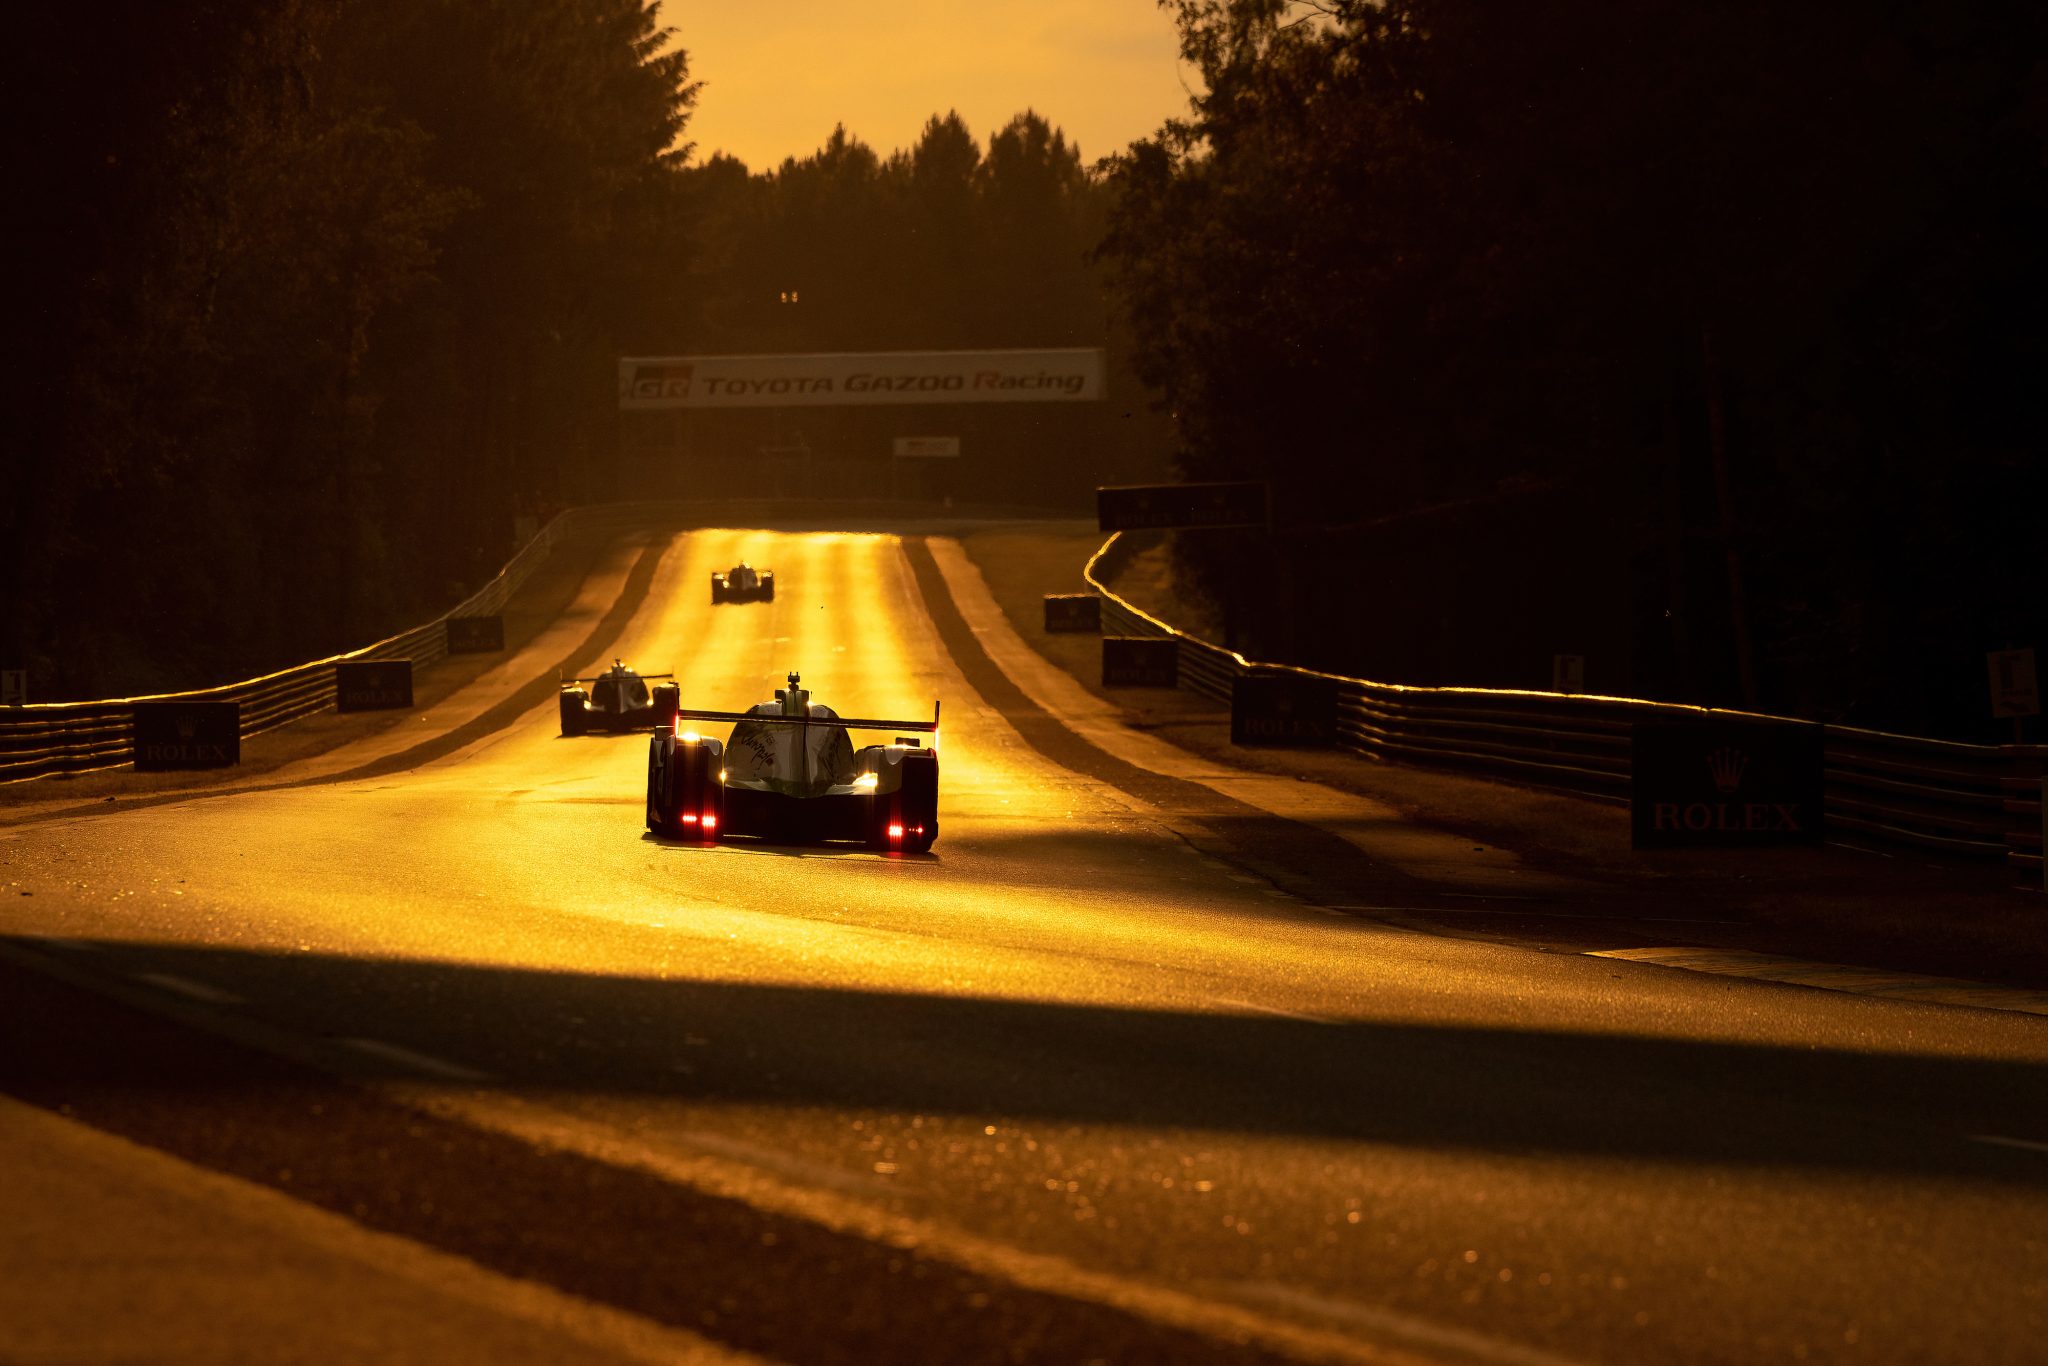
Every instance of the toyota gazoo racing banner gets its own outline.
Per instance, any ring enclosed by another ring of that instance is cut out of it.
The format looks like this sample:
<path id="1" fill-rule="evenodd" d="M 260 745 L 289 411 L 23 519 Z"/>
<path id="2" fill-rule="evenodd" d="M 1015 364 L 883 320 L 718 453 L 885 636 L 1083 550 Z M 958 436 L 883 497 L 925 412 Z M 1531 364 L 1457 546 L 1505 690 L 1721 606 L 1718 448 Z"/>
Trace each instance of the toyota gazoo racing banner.
<path id="1" fill-rule="evenodd" d="M 1103 397 L 1103 352 L 1098 348 L 1075 349 L 623 358 L 620 362 L 620 408 L 638 410 L 893 404 L 930 404 L 1091 401 Z"/>

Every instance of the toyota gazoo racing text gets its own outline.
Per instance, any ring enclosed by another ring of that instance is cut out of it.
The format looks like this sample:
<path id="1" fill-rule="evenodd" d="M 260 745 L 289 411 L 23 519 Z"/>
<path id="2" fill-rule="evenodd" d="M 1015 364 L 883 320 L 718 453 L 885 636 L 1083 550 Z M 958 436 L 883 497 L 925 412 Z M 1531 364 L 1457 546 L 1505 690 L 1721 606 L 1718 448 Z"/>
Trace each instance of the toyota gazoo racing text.
<path id="1" fill-rule="evenodd" d="M 938 834 L 938 702 L 929 722 L 846 718 L 811 700 L 793 671 L 774 699 L 738 713 L 681 709 L 673 683 L 655 689 L 655 705 L 674 719 L 655 730 L 650 742 L 646 807 L 646 827 L 662 836 L 712 841 L 735 835 L 785 842 L 852 841 L 883 851 L 925 852 Z M 848 733 L 852 729 L 898 732 L 892 743 L 854 747 Z M 728 743 L 688 729 L 692 722 L 734 722 Z M 930 744 L 919 743 L 916 734 L 929 734 Z"/>
<path id="2" fill-rule="evenodd" d="M 713 604 L 760 601 L 773 602 L 775 595 L 775 578 L 773 570 L 757 570 L 742 561 L 729 571 L 711 573 L 711 600 Z"/>
<path id="3" fill-rule="evenodd" d="M 674 717 L 674 685 L 667 685 L 668 710 L 663 713 L 660 690 L 650 691 L 648 678 L 671 678 L 673 674 L 642 674 L 617 660 L 610 669 L 598 676 L 563 681 L 558 700 L 561 735 L 578 736 L 594 730 L 622 732 L 669 725 Z"/>

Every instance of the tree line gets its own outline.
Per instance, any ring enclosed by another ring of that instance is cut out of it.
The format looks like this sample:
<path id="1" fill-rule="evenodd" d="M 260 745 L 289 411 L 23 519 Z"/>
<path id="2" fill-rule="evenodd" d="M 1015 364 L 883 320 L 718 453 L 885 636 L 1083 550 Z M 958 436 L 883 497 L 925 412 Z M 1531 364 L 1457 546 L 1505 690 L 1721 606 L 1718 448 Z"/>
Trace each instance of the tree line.
<path id="1" fill-rule="evenodd" d="M 15 265 L 25 304 L 7 324 L 15 433 L 0 494 L 0 667 L 28 667 L 38 701 L 206 686 L 350 648 L 446 609 L 503 563 L 519 514 L 646 490 L 621 481 L 615 369 L 619 355 L 1103 345 L 1109 330 L 1098 270 L 1087 258 L 1106 213 L 1104 188 L 1060 129 L 1028 111 L 980 142 L 956 115 L 936 115 L 913 146 L 883 156 L 841 128 L 814 154 L 756 172 L 725 155 L 697 163 L 685 135 L 696 94 L 684 35 L 660 27 L 648 0 L 134 0 L 105 7 L 33 6 L 17 20 L 15 92 L 37 116 L 10 132 L 21 216 Z M 954 411 L 940 425 L 965 432 L 973 469 L 935 493 L 1076 506 L 1097 475 L 1143 448 L 1158 469 L 1161 425 L 1126 375 L 1119 405 L 1011 420 Z M 803 414 L 803 439 L 827 456 L 872 457 L 909 417 L 824 409 Z M 762 432 L 713 424 L 703 445 L 743 492 Z M 861 491 L 890 492 L 871 472 Z"/>
<path id="2" fill-rule="evenodd" d="M 893 436 L 952 435 L 963 444 L 961 460 L 923 463 L 915 490 L 987 503 L 1084 508 L 1095 484 L 1105 479 L 1161 476 L 1168 432 L 1128 367 L 1129 340 L 1114 326 L 1093 249 L 1102 236 L 1109 191 L 1064 132 L 1041 114 L 1027 109 L 980 140 L 955 111 L 932 116 L 911 146 L 883 155 L 841 125 L 816 152 L 756 172 L 722 154 L 686 173 L 698 247 L 678 301 L 693 351 L 717 354 L 1089 347 L 1108 350 L 1108 402 L 1074 405 L 937 405 L 695 413 L 669 422 L 679 442 L 685 426 L 693 458 L 675 462 L 678 490 L 745 491 L 750 463 L 761 449 L 809 449 L 813 479 L 829 465 L 843 477 L 837 487 L 883 496 L 910 471 L 888 467 Z M 659 433 L 660 420 L 628 417 L 627 423 Z"/>
<path id="3" fill-rule="evenodd" d="M 1495 5 L 1469 0 L 1165 0 L 1206 88 L 1189 114 L 1113 160 L 1104 262 L 1132 329 L 1140 372 L 1166 396 L 1187 477 L 1272 479 L 1285 534 L 1181 536 L 1178 553 L 1251 651 L 1401 682 L 1547 686 L 1552 653 L 1584 654 L 1592 689 L 1764 709 L 1851 723 L 1991 738 L 1983 651 L 2048 643 L 2043 541 L 2044 133 L 2043 9 L 1999 0 L 1920 0 L 1784 6 L 1741 0 Z M 1277 586 L 1316 603 L 1315 627 L 1270 608 Z"/>
<path id="4" fill-rule="evenodd" d="M 0 506 L 6 584 L 0 665 L 30 668 L 37 699 L 213 684 L 361 644 L 448 606 L 503 562 L 515 517 L 588 468 L 611 401 L 612 360 L 626 336 L 657 330 L 669 262 L 684 250 L 681 134 L 695 94 L 683 50 L 669 48 L 644 0 L 198 0 L 184 4 L 33 5 L 14 17 L 15 94 L 33 114 L 10 131 L 18 219 L 13 267 L 23 299 L 7 335 L 14 435 Z"/>
<path id="5" fill-rule="evenodd" d="M 816 153 L 756 171 L 726 156 L 692 162 L 690 61 L 644 0 L 138 0 L 97 8 L 34 6 L 16 20 L 13 149 L 17 306 L 7 320 L 13 440 L 0 490 L 0 667 L 30 667 L 39 699 L 206 685 L 356 645 L 446 607 L 503 561 L 516 513 L 618 493 L 618 355 L 1105 345 L 1111 403 L 923 414 L 965 432 L 974 497 L 1077 507 L 1091 483 L 1149 478 L 1169 440 L 1184 478 L 1272 480 L 1279 533 L 1182 536 L 1176 553 L 1248 652 L 1397 682 L 1546 685 L 1553 653 L 1586 655 L 1589 688 L 1985 739 L 1983 650 L 2047 642 L 2040 543 L 2044 181 L 2043 12 L 2004 0 L 1911 0 L 1784 7 L 1748 0 L 1494 6 L 1471 0 L 1167 0 L 1202 88 L 1186 117 L 1094 166 L 1050 120 L 1027 111 L 981 140 L 956 115 L 935 115 L 913 146 L 882 155 L 842 127 Z M 873 462 L 906 416 L 822 408 L 707 425 L 700 449 L 732 468 L 795 433 L 825 454 Z"/>

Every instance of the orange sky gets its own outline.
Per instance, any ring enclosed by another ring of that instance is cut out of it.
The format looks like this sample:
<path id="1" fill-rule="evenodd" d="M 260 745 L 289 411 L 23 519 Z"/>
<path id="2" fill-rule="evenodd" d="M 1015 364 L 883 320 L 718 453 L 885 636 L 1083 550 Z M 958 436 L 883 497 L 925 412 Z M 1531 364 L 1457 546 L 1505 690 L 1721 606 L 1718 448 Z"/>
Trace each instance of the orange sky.
<path id="1" fill-rule="evenodd" d="M 759 171 L 818 148 L 838 122 L 883 154 L 912 143 L 929 116 L 956 108 L 980 141 L 1025 108 L 1034 108 L 1077 143 L 1089 163 L 1153 132 L 1165 118 L 1186 112 L 1187 95 L 1172 21 L 1150 0 L 667 0 L 660 16 L 690 55 L 692 77 L 706 82 L 686 136 L 697 145 L 696 161 L 725 150 Z"/>

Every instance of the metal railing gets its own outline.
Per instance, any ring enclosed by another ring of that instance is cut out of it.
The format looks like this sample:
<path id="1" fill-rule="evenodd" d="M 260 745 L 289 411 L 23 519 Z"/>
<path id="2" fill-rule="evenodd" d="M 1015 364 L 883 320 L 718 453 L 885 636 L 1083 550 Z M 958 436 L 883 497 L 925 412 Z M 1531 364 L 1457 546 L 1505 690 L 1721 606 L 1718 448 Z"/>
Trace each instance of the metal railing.
<path id="1" fill-rule="evenodd" d="M 416 668 L 446 656 L 446 623 L 450 618 L 500 613 L 511 595 L 549 554 L 559 536 L 577 526 L 615 516 L 616 508 L 574 508 L 555 517 L 515 554 L 489 583 L 447 612 L 422 625 L 358 649 L 252 679 L 211 688 L 119 699 L 35 704 L 0 709 L 0 783 L 86 773 L 125 765 L 133 762 L 133 707 L 138 702 L 171 700 L 240 702 L 240 734 L 246 739 L 335 706 L 335 664 L 342 661 L 410 658 Z"/>
<path id="2" fill-rule="evenodd" d="M 1087 564 L 1082 576 L 1101 597 L 1103 634 L 1174 638 L 1182 687 L 1228 703 L 1234 679 L 1249 675 L 1290 675 L 1326 679 L 1339 689 L 1339 733 L 1347 749 L 1379 758 L 1456 767 L 1604 800 L 1627 801 L 1630 790 L 1630 734 L 1635 721 L 1715 716 L 1756 719 L 1748 713 L 1634 699 L 1515 690 L 1386 684 L 1253 660 L 1175 628 L 1120 597 L 1103 580 L 1121 533 L 1113 533 Z M 1973 745 L 1825 724 L 1826 817 L 1831 827 L 1965 857 L 2004 860 L 2039 879 L 2041 854 L 2040 783 L 2048 746 Z"/>

